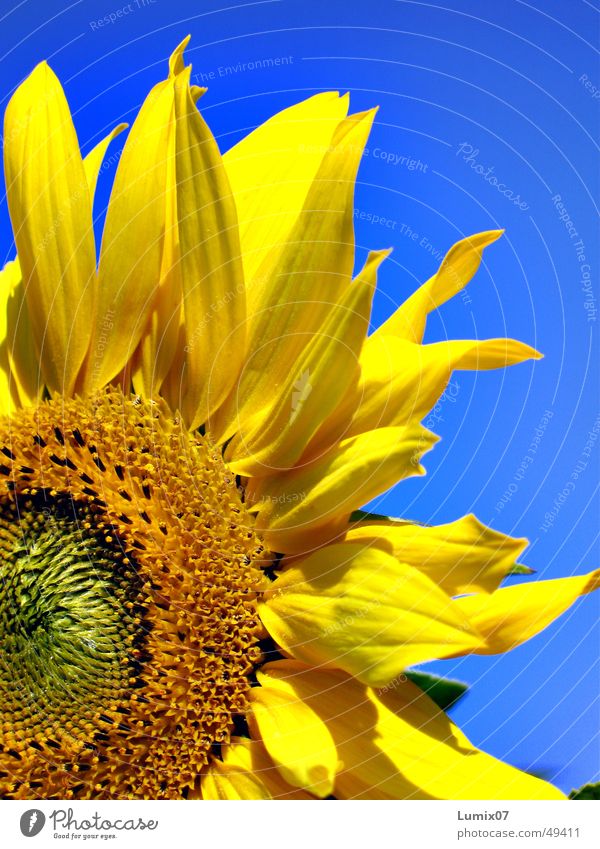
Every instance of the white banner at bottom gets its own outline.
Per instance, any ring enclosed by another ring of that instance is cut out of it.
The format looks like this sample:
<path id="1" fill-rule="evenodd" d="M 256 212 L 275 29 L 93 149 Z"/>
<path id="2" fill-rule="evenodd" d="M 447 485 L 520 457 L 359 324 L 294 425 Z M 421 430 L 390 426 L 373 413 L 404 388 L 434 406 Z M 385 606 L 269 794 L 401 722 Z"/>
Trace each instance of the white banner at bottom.
<path id="1" fill-rule="evenodd" d="M 194 847 L 260 849 L 283 849 L 300 846 L 305 842 L 312 849 L 334 846 L 372 848 L 374 841 L 385 843 L 386 849 L 422 847 L 490 847 L 562 848 L 595 849 L 600 845 L 600 807 L 590 802 L 543 802 L 349 801 L 336 804 L 305 804 L 301 809 L 297 801 L 265 802 L 109 801 L 39 802 L 0 802 L 0 831 L 3 847 L 43 847 L 71 844 L 111 845 L 123 849 L 131 847 Z"/>

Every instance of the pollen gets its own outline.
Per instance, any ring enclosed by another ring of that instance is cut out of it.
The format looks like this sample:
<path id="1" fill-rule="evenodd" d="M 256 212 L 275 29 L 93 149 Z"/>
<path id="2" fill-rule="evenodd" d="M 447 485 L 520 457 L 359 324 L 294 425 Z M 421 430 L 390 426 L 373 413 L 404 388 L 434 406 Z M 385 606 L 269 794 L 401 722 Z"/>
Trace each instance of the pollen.
<path id="1" fill-rule="evenodd" d="M 218 450 L 204 436 L 190 435 L 162 403 L 139 402 L 111 389 L 88 400 L 51 400 L 0 424 L 0 795 L 4 798 L 195 798 L 203 772 L 244 719 L 254 670 L 261 661 L 260 641 L 265 635 L 255 607 L 265 585 L 263 549 L 240 493 Z"/>

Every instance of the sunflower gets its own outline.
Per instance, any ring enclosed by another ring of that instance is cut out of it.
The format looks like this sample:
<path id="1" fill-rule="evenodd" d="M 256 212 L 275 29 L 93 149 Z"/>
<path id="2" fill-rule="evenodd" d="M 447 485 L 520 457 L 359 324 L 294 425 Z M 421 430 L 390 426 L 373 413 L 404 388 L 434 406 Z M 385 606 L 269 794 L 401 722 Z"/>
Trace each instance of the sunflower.
<path id="1" fill-rule="evenodd" d="M 375 111 L 347 115 L 348 98 L 323 92 L 277 114 L 222 156 L 195 103 L 204 91 L 192 85 L 183 54 L 187 39 L 171 55 L 168 77 L 149 93 L 131 129 L 118 164 L 97 264 L 92 202 L 108 146 L 122 124 L 82 159 L 64 92 L 45 62 L 16 90 L 6 110 L 4 146 L 7 198 L 18 256 L 2 270 L 0 312 L 0 547 L 0 792 L 4 798 L 405 799 L 565 798 L 555 787 L 475 749 L 409 668 L 432 659 L 505 652 L 536 634 L 600 581 L 597 574 L 499 588 L 526 546 L 467 517 L 437 528 L 360 512 L 363 505 L 404 478 L 424 473 L 419 461 L 437 439 L 420 424 L 456 369 L 495 369 L 540 356 L 531 347 L 506 338 L 422 344 L 427 315 L 468 284 L 498 231 L 480 233 L 453 246 L 436 273 L 369 336 L 371 302 L 379 266 L 389 252 L 373 252 L 354 280 L 353 193 L 357 170 Z"/>

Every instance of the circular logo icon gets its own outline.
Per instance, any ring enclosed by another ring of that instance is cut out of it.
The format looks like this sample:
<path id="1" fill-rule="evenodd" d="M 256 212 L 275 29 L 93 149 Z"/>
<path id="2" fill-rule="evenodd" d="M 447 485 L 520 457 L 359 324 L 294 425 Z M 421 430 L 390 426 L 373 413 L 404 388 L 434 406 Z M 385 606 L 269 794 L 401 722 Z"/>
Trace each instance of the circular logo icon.
<path id="1" fill-rule="evenodd" d="M 45 815 L 40 809 L 31 809 L 24 812 L 20 819 L 20 828 L 23 835 L 28 837 L 32 837 L 38 835 L 45 825 Z"/>

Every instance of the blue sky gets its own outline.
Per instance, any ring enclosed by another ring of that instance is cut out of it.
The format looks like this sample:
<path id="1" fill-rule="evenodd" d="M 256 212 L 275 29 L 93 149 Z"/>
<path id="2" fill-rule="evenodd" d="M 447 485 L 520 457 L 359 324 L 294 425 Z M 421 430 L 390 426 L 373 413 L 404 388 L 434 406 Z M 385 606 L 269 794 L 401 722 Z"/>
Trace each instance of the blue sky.
<path id="1" fill-rule="evenodd" d="M 407 482 L 378 501 L 377 510 L 438 524 L 471 512 L 496 529 L 532 540 L 523 560 L 545 578 L 583 573 L 598 565 L 598 420 L 598 271 L 596 145 L 600 75 L 594 41 L 598 15 L 586 0 L 489 3 L 450 0 L 440 3 L 371 0 L 367 3 L 281 0 L 248 3 L 172 0 L 85 0 L 65 2 L 25 0 L 0 12 L 5 50 L 1 56 L 2 108 L 15 87 L 40 59 L 46 58 L 64 82 L 83 149 L 88 151 L 117 121 L 131 121 L 148 89 L 164 76 L 166 58 L 183 36 L 193 34 L 186 58 L 209 89 L 201 104 L 223 150 L 277 110 L 322 89 L 349 90 L 354 111 L 379 104 L 380 108 L 359 176 L 356 200 L 357 261 L 370 249 L 392 246 L 395 251 L 382 272 L 374 319 L 377 323 L 434 271 L 443 253 L 459 238 L 484 229 L 505 227 L 504 239 L 490 247 L 476 280 L 428 322 L 427 340 L 511 335 L 538 347 L 546 359 L 502 372 L 458 373 L 432 427 L 443 439 L 425 461 L 428 477 Z M 567 790 L 599 776 L 598 598 L 587 597 L 537 639 L 507 655 L 432 663 L 432 669 L 462 678 L 473 686 L 453 715 L 475 743 L 521 767 L 539 770 Z M 1 259 L 14 255 L 5 201 L 0 208 Z M 105 206 L 115 169 L 108 167 L 101 177 L 98 213 Z M 522 463 L 537 433 L 539 437 L 533 462 Z"/>

